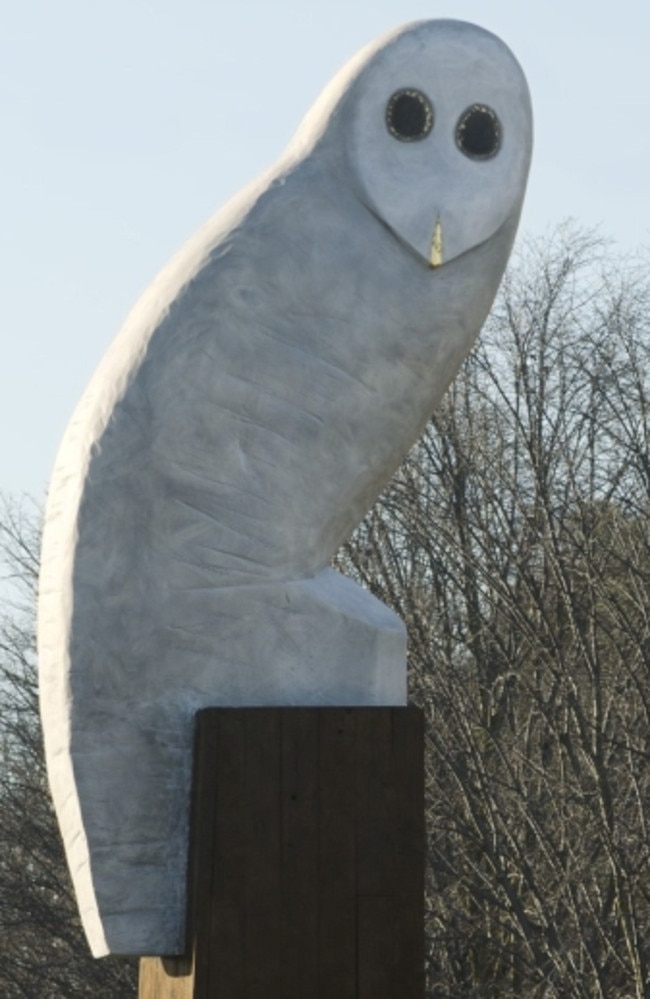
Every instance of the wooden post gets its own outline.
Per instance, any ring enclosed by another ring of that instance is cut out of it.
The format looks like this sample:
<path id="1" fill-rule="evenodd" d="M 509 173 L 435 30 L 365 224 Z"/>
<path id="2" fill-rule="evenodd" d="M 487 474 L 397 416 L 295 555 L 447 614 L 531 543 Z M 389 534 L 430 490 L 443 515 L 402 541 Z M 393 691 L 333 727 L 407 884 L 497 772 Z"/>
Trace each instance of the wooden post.
<path id="1" fill-rule="evenodd" d="M 420 710 L 409 708 L 252 708 L 203 710 L 198 714 L 190 866 L 188 955 L 184 958 L 142 958 L 139 999 L 424 999 L 424 875 L 423 722 Z"/>

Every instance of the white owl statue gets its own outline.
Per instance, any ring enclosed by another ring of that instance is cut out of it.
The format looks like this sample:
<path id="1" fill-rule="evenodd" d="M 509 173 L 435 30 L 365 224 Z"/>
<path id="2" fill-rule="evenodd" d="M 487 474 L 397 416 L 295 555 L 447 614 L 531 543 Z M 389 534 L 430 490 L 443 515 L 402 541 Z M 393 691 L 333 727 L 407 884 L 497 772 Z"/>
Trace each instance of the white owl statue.
<path id="1" fill-rule="evenodd" d="M 357 526 L 418 436 L 474 342 L 503 275 L 520 215 L 532 146 L 531 108 L 525 79 L 511 52 L 497 37 L 471 24 L 444 19 L 404 25 L 363 50 L 328 85 L 278 164 L 218 212 L 164 269 L 129 315 L 73 415 L 57 456 L 45 515 L 38 625 L 41 707 L 50 784 L 86 934 L 94 954 L 174 955 L 184 947 L 185 885 L 194 714 L 205 706 L 401 705 L 406 703 L 406 638 L 403 623 L 379 601 L 328 566 L 333 554 Z"/>

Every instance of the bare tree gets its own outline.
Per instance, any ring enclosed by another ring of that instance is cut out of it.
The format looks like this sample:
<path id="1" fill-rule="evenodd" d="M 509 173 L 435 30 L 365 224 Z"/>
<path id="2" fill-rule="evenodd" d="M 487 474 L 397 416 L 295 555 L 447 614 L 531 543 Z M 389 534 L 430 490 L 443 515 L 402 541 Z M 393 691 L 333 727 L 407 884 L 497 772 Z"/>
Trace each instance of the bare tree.
<path id="1" fill-rule="evenodd" d="M 529 244 L 509 273 L 479 345 L 429 427 L 374 510 L 341 554 L 338 562 L 402 615 L 410 629 L 411 695 L 428 713 L 429 930 L 430 994 L 436 997 L 644 997 L 650 993 L 650 885 L 648 855 L 650 716 L 650 567 L 648 445 L 650 350 L 647 282 L 627 266 L 622 277 L 598 266 L 598 245 L 591 236 L 562 230 L 549 245 Z"/>
<path id="2" fill-rule="evenodd" d="M 338 557 L 338 564 L 401 614 L 409 626 L 411 692 L 427 714 L 428 870 L 427 908 L 429 995 L 434 999 L 642 999 L 650 993 L 650 596 L 650 457 L 650 321 L 648 281 L 627 262 L 616 272 L 591 236 L 567 229 L 547 243 L 526 245 L 506 279 L 477 350 L 382 498 Z M 11 999 L 135 995 L 136 965 L 119 959 L 91 960 L 83 940 L 45 785 L 36 701 L 32 609 L 37 567 L 36 532 L 15 507 L 0 511 L 0 537 L 4 565 L 17 587 L 0 625 L 0 747 L 4 757 L 0 786 L 0 994 Z"/>
<path id="3" fill-rule="evenodd" d="M 0 619 L 0 750 L 3 759 L 0 774 L 0 994 L 5 999 L 92 999 L 104 996 L 119 999 L 136 996 L 137 969 L 134 962 L 112 958 L 97 962 L 91 957 L 82 932 L 47 788 L 38 715 L 33 616 L 39 552 L 36 510 L 5 502 L 0 513 L 0 563 L 3 569 L 3 613 Z"/>

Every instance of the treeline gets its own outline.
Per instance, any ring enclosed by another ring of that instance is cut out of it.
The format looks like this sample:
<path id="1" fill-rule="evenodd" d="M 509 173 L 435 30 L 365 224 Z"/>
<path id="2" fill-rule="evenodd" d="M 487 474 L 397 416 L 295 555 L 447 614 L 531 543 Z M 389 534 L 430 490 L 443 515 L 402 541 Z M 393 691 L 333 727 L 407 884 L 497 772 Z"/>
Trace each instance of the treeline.
<path id="1" fill-rule="evenodd" d="M 0 563 L 3 569 L 2 608 L 0 615 L 0 842 L 0 995 L 5 999 L 133 999 L 137 994 L 137 962 L 113 958 L 97 961 L 91 957 L 81 927 L 47 787 L 38 710 L 34 616 L 39 562 L 38 512 L 31 503 L 19 505 L 5 500 L 0 506 Z"/>
<path id="2" fill-rule="evenodd" d="M 340 557 L 341 565 L 397 610 L 409 626 L 411 693 L 428 717 L 428 950 L 430 995 L 438 999 L 583 997 L 587 999 L 643 999 L 650 994 L 650 476 L 650 289 L 643 271 L 630 263 L 616 270 L 594 239 L 572 230 L 558 232 L 551 243 L 527 245 L 511 269 L 478 346 L 428 428 L 387 491 Z"/>
<path id="3" fill-rule="evenodd" d="M 337 564 L 396 610 L 409 625 L 411 697 L 427 711 L 427 917 L 428 997 L 445 999 L 643 999 L 650 994 L 650 529 L 650 286 L 642 268 L 629 261 L 614 262 L 593 237 L 568 228 L 546 241 L 524 245 L 511 268 L 477 347 L 427 429 L 384 494 L 337 559 Z M 93 961 L 83 941 L 46 789 L 38 722 L 33 624 L 38 548 L 33 518 L 8 505 L 0 516 L 4 562 L 17 587 L 0 624 L 0 994 L 7 999 L 127 998 L 136 996 L 137 963 L 115 958 Z"/>

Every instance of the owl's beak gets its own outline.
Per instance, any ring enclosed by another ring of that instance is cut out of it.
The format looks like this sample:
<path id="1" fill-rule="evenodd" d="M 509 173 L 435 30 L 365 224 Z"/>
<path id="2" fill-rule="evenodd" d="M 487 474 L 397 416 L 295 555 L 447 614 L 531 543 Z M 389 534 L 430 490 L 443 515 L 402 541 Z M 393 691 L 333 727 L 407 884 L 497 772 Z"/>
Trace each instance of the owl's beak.
<path id="1" fill-rule="evenodd" d="M 443 237 L 442 226 L 439 216 L 435 224 L 432 237 L 429 261 L 431 268 L 436 268 L 442 265 L 443 261 Z"/>

